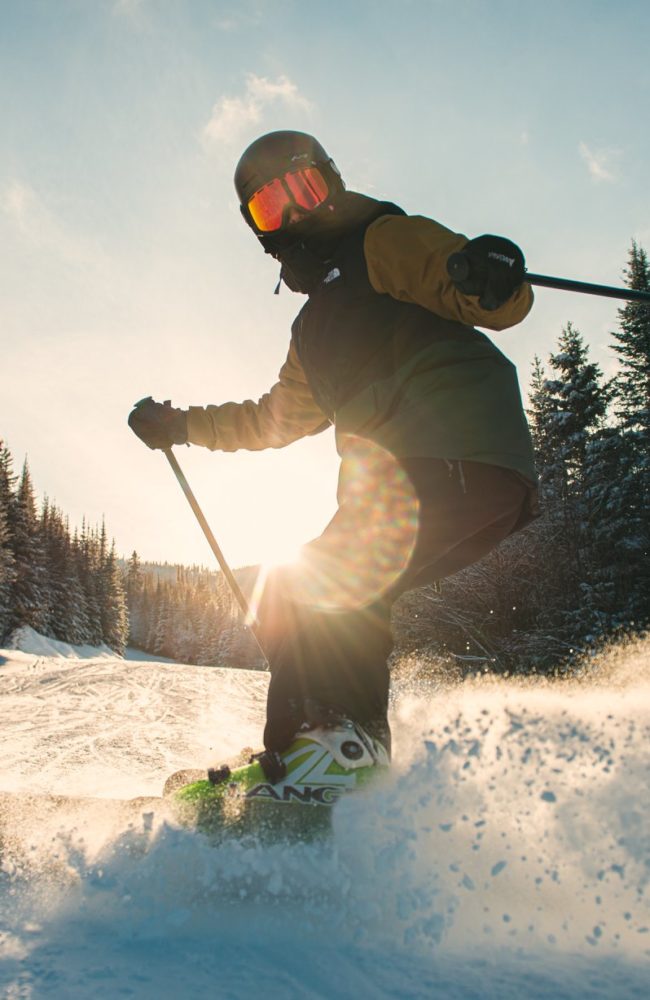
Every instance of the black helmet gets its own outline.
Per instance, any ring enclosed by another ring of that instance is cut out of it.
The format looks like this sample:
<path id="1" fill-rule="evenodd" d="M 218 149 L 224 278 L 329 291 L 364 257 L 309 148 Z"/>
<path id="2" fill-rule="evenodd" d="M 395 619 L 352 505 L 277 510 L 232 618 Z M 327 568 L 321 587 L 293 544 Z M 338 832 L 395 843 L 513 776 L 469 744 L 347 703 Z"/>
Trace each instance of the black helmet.
<path id="1" fill-rule="evenodd" d="M 284 209 L 293 203 L 305 212 L 314 213 L 314 219 L 330 209 L 337 197 L 345 188 L 337 168 L 320 143 L 311 135 L 295 131 L 276 131 L 258 138 L 245 150 L 236 167 L 234 182 L 245 220 L 268 250 L 273 253 L 273 246 L 284 241 L 278 235 L 284 224 Z M 265 207 L 272 201 L 274 214 L 272 221 L 266 224 L 256 210 L 258 203 L 251 200 L 260 193 L 259 204 Z M 275 186 L 280 197 L 274 197 Z"/>

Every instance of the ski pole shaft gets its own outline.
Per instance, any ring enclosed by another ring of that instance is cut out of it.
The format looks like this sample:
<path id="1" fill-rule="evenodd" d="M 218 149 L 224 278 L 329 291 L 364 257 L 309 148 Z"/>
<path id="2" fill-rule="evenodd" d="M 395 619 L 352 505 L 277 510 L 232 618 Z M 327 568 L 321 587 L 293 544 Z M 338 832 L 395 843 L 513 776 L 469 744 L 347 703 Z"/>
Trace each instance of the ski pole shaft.
<path id="1" fill-rule="evenodd" d="M 621 288 L 554 277 L 526 272 L 526 281 L 534 285 L 606 297 L 642 302 L 650 304 L 650 293 L 638 290 Z"/>
<path id="2" fill-rule="evenodd" d="M 641 302 L 650 304 L 650 292 L 603 285 L 549 276 L 526 272 L 525 280 L 534 285 L 562 290 Z M 463 252 L 450 255 L 447 262 L 447 270 L 450 277 L 455 281 L 465 281 L 470 274 L 471 264 Z"/>
<path id="3" fill-rule="evenodd" d="M 262 654 L 266 660 L 266 655 L 260 641 L 259 628 L 259 623 L 253 614 L 248 601 L 227 562 L 176 458 L 171 448 L 166 448 L 164 453 L 196 517 L 199 524 L 226 579 L 233 595 L 248 622 Z"/>

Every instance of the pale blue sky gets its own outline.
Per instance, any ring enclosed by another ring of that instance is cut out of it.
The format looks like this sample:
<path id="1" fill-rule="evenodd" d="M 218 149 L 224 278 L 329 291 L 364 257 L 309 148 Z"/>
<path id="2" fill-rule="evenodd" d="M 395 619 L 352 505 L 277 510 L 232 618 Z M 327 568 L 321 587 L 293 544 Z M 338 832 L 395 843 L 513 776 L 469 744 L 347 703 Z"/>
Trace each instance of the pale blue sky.
<path id="1" fill-rule="evenodd" d="M 632 236 L 650 248 L 650 134 L 650 6 L 645 2 L 560 2 L 373 0 L 221 3 L 207 0 L 0 0 L 0 431 L 19 464 L 28 453 L 37 490 L 53 497 L 75 522 L 105 518 L 121 553 L 137 548 L 144 557 L 210 564 L 211 556 L 162 457 L 142 447 L 125 425 L 132 402 L 147 394 L 183 405 L 256 398 L 271 385 L 287 352 L 290 322 L 303 300 L 287 291 L 272 296 L 278 271 L 240 219 L 232 184 L 233 169 L 244 146 L 262 132 L 285 127 L 314 131 L 335 158 L 350 188 L 390 199 L 469 235 L 498 231 L 520 242 L 531 270 L 617 284 Z M 226 455 L 184 448 L 178 454 L 228 556 L 236 564 L 276 555 L 317 533 L 333 511 L 337 462 L 330 433 L 275 453 Z M 615 325 L 617 304 L 539 289 L 535 310 L 522 326 L 497 336 L 498 345 L 515 360 L 525 389 L 534 353 L 547 356 L 567 319 L 581 328 L 603 368 L 613 368 L 607 333 Z"/>

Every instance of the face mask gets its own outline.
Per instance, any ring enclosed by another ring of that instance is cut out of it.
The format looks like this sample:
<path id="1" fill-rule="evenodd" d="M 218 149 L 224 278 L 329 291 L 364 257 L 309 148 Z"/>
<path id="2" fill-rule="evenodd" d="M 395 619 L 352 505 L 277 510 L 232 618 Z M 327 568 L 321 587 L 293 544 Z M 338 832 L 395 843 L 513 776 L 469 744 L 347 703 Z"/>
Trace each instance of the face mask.
<path id="1" fill-rule="evenodd" d="M 307 294 L 311 294 L 322 280 L 328 269 L 328 264 L 302 243 L 297 243 L 283 251 L 279 258 L 282 264 L 281 273 L 281 279 L 291 291 Z"/>

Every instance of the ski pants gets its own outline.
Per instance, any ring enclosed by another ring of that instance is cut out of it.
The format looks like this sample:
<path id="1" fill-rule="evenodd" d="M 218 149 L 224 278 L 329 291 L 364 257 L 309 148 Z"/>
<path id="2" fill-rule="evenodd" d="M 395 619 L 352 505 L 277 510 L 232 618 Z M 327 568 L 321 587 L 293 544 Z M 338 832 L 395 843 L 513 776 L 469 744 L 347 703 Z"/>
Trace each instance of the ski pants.
<path id="1" fill-rule="evenodd" d="M 337 512 L 320 537 L 304 546 L 299 563 L 275 570 L 267 579 L 257 611 L 261 638 L 271 670 L 264 741 L 267 750 L 285 750 L 303 722 L 318 723 L 322 711 L 352 719 L 389 745 L 390 735 L 387 719 L 389 688 L 388 658 L 393 648 L 390 619 L 392 605 L 403 592 L 442 579 L 477 561 L 529 519 L 525 513 L 531 486 L 509 469 L 481 463 L 425 458 L 397 460 L 382 450 L 360 443 L 343 458 L 339 483 Z"/>

